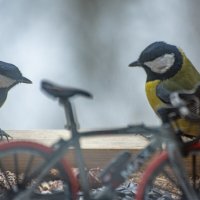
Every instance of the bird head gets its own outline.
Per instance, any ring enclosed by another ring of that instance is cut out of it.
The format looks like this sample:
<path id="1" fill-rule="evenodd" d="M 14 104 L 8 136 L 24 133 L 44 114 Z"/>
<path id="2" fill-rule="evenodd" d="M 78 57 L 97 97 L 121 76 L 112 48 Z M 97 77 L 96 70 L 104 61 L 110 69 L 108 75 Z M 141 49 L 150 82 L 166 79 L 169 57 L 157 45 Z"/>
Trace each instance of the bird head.
<path id="1" fill-rule="evenodd" d="M 167 79 L 173 76 L 181 69 L 183 61 L 183 57 L 181 52 L 180 51 L 176 46 L 168 44 L 164 42 L 154 42 L 145 48 L 140 55 L 138 59 L 130 64 L 128 66 L 133 67 L 138 66 L 143 67 L 147 74 L 147 80 L 158 80 L 156 79 L 162 80 Z"/>
<path id="2" fill-rule="evenodd" d="M 32 83 L 28 78 L 24 77 L 20 71 L 15 65 L 1 61 L 0 62 L 0 89 L 3 88 L 8 90 L 12 88 L 14 86 L 19 83 L 26 83 L 30 84 Z"/>

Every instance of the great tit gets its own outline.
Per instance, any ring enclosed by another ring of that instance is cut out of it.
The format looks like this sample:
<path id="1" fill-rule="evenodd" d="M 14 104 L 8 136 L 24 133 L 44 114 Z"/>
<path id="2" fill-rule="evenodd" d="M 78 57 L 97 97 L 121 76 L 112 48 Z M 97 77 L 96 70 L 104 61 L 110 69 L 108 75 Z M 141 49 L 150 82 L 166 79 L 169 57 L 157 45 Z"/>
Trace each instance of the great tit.
<path id="1" fill-rule="evenodd" d="M 9 90 L 19 83 L 24 83 L 31 84 L 32 82 L 28 79 L 24 77 L 20 71 L 15 65 L 1 61 L 0 62 L 0 107 L 3 106 L 4 102 L 6 101 L 7 95 Z M 0 135 L 1 139 L 2 139 L 4 135 L 7 139 L 8 140 L 9 135 L 2 130 L 0 128 Z"/>
<path id="2" fill-rule="evenodd" d="M 155 42 L 146 47 L 139 56 L 138 60 L 129 64 L 130 67 L 139 66 L 143 68 L 146 72 L 147 76 L 145 87 L 146 95 L 149 102 L 154 111 L 157 112 L 158 109 L 162 107 L 170 104 L 170 94 L 175 91 L 186 91 L 194 89 L 200 81 L 200 75 L 199 73 L 181 49 L 173 45 L 168 44 L 164 42 L 160 41 L 161 42 Z M 176 123 L 182 133 L 186 135 L 196 136 L 200 134 L 200 122 L 192 122 L 185 119 L 181 118 L 176 121 Z"/>

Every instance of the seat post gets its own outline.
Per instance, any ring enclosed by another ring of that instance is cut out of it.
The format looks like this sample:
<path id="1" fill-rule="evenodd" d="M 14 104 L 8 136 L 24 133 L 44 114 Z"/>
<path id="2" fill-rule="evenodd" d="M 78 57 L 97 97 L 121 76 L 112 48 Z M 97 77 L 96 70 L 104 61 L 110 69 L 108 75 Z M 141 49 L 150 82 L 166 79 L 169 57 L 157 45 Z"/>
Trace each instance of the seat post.
<path id="1" fill-rule="evenodd" d="M 60 99 L 60 102 L 64 107 L 66 119 L 66 123 L 65 128 L 69 130 L 76 129 L 77 127 L 77 126 L 74 113 L 72 108 L 71 101 L 70 103 L 69 99 Z"/>
<path id="2" fill-rule="evenodd" d="M 80 137 L 78 132 L 77 130 L 77 126 L 75 116 L 72 108 L 71 101 L 70 103 L 69 99 L 60 99 L 60 103 L 63 104 L 64 108 L 65 108 L 65 112 L 67 120 L 67 127 L 71 132 L 74 144 L 75 149 L 74 149 L 75 151 L 77 166 L 79 166 L 80 174 L 80 178 L 81 186 L 83 193 L 84 199 L 90 200 L 89 189 L 90 188 L 89 184 L 87 180 L 87 175 L 85 169 L 85 164 L 82 153 L 80 145 L 79 137 Z"/>

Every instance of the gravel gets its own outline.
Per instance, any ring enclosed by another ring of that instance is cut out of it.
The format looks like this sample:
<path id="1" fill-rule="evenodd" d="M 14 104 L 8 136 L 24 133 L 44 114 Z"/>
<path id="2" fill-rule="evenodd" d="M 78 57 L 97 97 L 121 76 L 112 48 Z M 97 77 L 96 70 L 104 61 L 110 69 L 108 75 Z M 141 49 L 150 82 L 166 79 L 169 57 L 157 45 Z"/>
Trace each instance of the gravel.
<path id="1" fill-rule="evenodd" d="M 119 186 L 116 190 L 116 194 L 115 200 L 134 200 L 136 195 L 137 183 L 142 173 L 140 171 L 129 180 L 123 184 Z M 91 187 L 92 188 L 91 193 L 95 194 L 104 189 L 99 179 L 97 174 L 102 170 L 98 168 L 92 168 L 94 169 L 87 170 L 87 176 L 89 183 Z M 53 180 L 46 182 L 47 181 L 42 182 L 38 188 L 38 191 L 42 194 L 50 194 L 56 191 L 63 191 L 63 184 L 61 180 Z M 9 188 L 9 184 L 6 180 L 7 178 L 12 186 L 12 187 L 16 185 L 16 175 L 10 171 L 6 171 L 5 174 L 1 172 L 0 173 L 0 188 L 7 189 Z M 154 190 L 155 191 L 151 191 L 151 194 L 149 200 L 170 200 L 174 199 L 169 195 L 171 194 L 162 194 L 158 191 Z M 83 200 L 83 198 L 81 192 L 79 192 L 79 195 L 78 200 Z M 74 168 L 74 171 L 77 177 L 79 177 L 78 170 Z M 53 169 L 51 172 L 51 176 L 52 174 L 56 176 L 57 172 Z M 19 181 L 24 178 L 22 173 L 19 177 Z M 1 189 L 0 190 L 0 196 L 1 194 Z M 32 182 L 34 183 L 34 179 Z"/>

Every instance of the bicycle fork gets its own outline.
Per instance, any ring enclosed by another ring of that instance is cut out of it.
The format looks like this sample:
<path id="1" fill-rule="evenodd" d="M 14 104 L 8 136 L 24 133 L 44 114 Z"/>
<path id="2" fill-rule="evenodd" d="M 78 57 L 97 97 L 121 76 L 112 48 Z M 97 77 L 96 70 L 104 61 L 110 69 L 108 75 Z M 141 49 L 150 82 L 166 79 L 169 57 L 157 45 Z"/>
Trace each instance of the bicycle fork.
<path id="1" fill-rule="evenodd" d="M 177 139 L 176 134 L 174 134 L 174 132 L 170 125 L 166 123 L 167 124 L 164 124 L 162 132 L 163 135 L 168 135 L 166 146 L 168 154 L 168 158 L 179 184 L 182 189 L 188 200 L 192 199 L 193 200 L 198 200 L 197 194 L 195 192 L 189 181 L 185 166 L 183 162 L 183 157 L 181 153 L 181 149 L 182 149 L 180 145 L 181 145 Z"/>
<path id="2" fill-rule="evenodd" d="M 192 199 L 193 200 L 198 200 L 198 197 L 193 188 L 189 182 L 186 170 L 184 166 L 183 159 L 182 161 L 182 156 L 180 150 L 180 148 L 177 148 L 177 142 L 173 141 L 171 141 L 169 145 L 168 143 L 167 149 L 168 147 L 168 152 L 170 164 L 171 164 L 175 173 L 176 179 L 177 177 L 178 182 L 183 190 L 188 200 Z"/>

